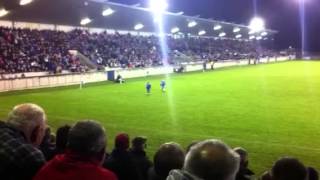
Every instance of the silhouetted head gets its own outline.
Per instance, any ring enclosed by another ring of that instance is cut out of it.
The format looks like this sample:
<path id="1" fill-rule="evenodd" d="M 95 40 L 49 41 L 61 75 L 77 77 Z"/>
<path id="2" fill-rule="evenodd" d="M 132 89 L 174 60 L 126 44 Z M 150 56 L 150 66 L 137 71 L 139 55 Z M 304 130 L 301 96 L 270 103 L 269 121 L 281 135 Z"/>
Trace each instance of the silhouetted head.
<path id="1" fill-rule="evenodd" d="M 71 128 L 71 126 L 67 125 L 65 125 L 57 129 L 56 136 L 56 148 L 60 150 L 62 150 L 66 149 L 68 137 L 69 132 Z"/>
<path id="2" fill-rule="evenodd" d="M 224 143 L 220 141 L 216 140 L 207 140 L 198 143 L 191 147 L 189 152 L 186 157 L 184 168 L 186 171 L 202 179 L 207 180 L 233 180 L 235 177 L 239 167 L 240 158 L 238 154 L 234 152 L 231 148 Z"/>
<path id="3" fill-rule="evenodd" d="M 122 134 L 118 134 L 115 139 L 115 148 L 119 150 L 127 150 L 129 147 L 129 135 L 125 133 L 120 133 Z"/>
<path id="4" fill-rule="evenodd" d="M 271 173 L 272 179 L 275 180 L 306 180 L 307 176 L 307 170 L 305 166 L 297 159 L 288 157 L 284 157 L 275 162 L 275 163 L 272 168 Z"/>
<path id="5" fill-rule="evenodd" d="M 160 146 L 154 157 L 154 169 L 157 174 L 162 177 L 167 177 L 169 173 L 172 169 L 181 169 L 183 166 L 185 155 L 184 151 L 180 145 L 176 143 L 170 142 L 172 143 L 166 143 Z"/>
<path id="6" fill-rule="evenodd" d="M 95 121 L 91 120 L 83 120 L 85 121 L 80 121 L 73 126 L 70 130 L 68 135 L 68 139 L 67 148 L 73 152 L 74 152 L 85 157 L 95 158 L 97 160 L 101 162 L 104 158 L 106 145 L 106 138 L 105 131 L 101 124 Z"/>

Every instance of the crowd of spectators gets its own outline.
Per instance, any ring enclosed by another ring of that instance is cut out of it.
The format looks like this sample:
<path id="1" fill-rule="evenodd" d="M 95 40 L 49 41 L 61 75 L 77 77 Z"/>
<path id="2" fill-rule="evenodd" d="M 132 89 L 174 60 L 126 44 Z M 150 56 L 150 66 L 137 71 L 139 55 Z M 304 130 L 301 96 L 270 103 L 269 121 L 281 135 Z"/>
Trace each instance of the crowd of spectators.
<path id="1" fill-rule="evenodd" d="M 251 180 L 260 177 L 249 169 L 248 153 L 244 148 L 238 147 L 233 149 L 222 141 L 213 139 L 193 142 L 184 150 L 179 144 L 173 142 L 162 144 L 156 152 L 152 161 L 146 156 L 147 137 L 135 137 L 131 142 L 131 148 L 129 135 L 125 133 L 118 134 L 115 139 L 115 146 L 111 154 L 106 153 L 107 136 L 104 127 L 96 121 L 92 120 L 79 121 L 72 126 L 61 126 L 54 136 L 47 127 L 47 120 L 45 112 L 42 108 L 34 104 L 21 104 L 13 108 L 6 121 L 0 121 L 0 178 L 8 180 L 80 180 L 186 180 Z M 298 159 L 290 157 L 283 157 L 276 161 L 270 170 L 265 172 L 259 179 L 266 180 L 318 180 L 318 171 L 311 167 L 307 167 Z"/>
<path id="2" fill-rule="evenodd" d="M 82 63 L 78 57 L 70 53 L 70 50 L 75 50 L 81 53 L 87 58 L 99 67 L 116 67 L 131 68 L 157 66 L 163 65 L 161 49 L 157 36 L 136 36 L 129 34 L 110 34 L 106 32 L 96 33 L 91 33 L 85 30 L 76 29 L 69 32 L 49 30 L 36 30 L 0 27 L 0 74 L 5 73 L 15 73 L 45 71 L 54 72 L 60 72 L 63 70 L 74 72 L 84 71 L 86 68 L 84 63 Z M 253 41 L 210 38 L 190 37 L 176 38 L 167 36 L 168 48 L 168 61 L 170 65 L 176 63 L 177 52 L 183 54 L 191 59 L 203 61 L 216 60 L 239 59 L 248 58 L 253 55 L 256 55 L 258 51 Z M 264 49 L 259 50 L 261 56 L 271 55 L 271 51 Z"/>

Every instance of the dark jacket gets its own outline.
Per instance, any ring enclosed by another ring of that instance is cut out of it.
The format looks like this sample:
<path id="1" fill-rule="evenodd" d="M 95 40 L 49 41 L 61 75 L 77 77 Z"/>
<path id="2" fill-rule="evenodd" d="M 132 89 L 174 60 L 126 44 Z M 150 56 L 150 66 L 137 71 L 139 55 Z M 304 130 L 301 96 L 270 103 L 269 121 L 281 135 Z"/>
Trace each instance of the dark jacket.
<path id="1" fill-rule="evenodd" d="M 41 151 L 36 148 L 32 145 L 27 142 L 22 132 L 10 126 L 3 122 L 0 122 L 0 179 L 21 180 L 19 179 L 27 180 L 32 178 L 36 173 L 45 163 L 45 159 Z"/>
<path id="2" fill-rule="evenodd" d="M 146 155 L 146 152 L 144 151 L 138 150 L 134 150 L 132 149 L 129 151 L 134 163 L 137 168 L 139 175 L 140 179 L 143 180 L 147 180 L 148 178 L 148 170 L 152 165 L 151 161 L 150 161 Z"/>
<path id="3" fill-rule="evenodd" d="M 236 176 L 236 180 L 251 180 L 253 178 L 254 174 L 250 169 L 243 167 L 244 168 L 240 168 Z"/>
<path id="4" fill-rule="evenodd" d="M 135 165 L 132 157 L 128 151 L 124 150 L 120 150 L 114 149 L 111 154 L 110 156 L 105 162 L 103 166 L 108 169 L 109 169 L 114 172 L 117 176 L 119 180 L 138 180 L 140 179 L 137 167 Z"/>

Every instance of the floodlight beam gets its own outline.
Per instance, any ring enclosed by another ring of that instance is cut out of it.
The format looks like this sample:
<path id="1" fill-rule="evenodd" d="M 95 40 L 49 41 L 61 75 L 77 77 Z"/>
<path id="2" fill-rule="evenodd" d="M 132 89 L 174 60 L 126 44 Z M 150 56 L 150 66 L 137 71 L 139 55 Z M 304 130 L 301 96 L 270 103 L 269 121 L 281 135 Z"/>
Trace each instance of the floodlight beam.
<path id="1" fill-rule="evenodd" d="M 2 17 L 8 14 L 10 12 L 4 9 L 0 9 L 0 17 Z"/>
<path id="2" fill-rule="evenodd" d="M 32 2 L 34 0 L 20 0 L 19 5 L 23 6 L 28 4 Z"/>

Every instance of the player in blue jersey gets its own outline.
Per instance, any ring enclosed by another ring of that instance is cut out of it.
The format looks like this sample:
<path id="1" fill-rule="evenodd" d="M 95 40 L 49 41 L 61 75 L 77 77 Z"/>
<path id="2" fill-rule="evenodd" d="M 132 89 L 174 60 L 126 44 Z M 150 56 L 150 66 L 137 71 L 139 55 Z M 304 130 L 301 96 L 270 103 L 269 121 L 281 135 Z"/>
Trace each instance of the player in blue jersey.
<path id="1" fill-rule="evenodd" d="M 147 82 L 146 84 L 146 88 L 147 94 L 150 94 L 151 92 L 151 87 L 152 87 L 150 82 Z"/>
<path id="2" fill-rule="evenodd" d="M 166 81 L 164 80 L 163 79 L 160 83 L 160 85 L 162 92 L 165 92 L 166 90 Z"/>

